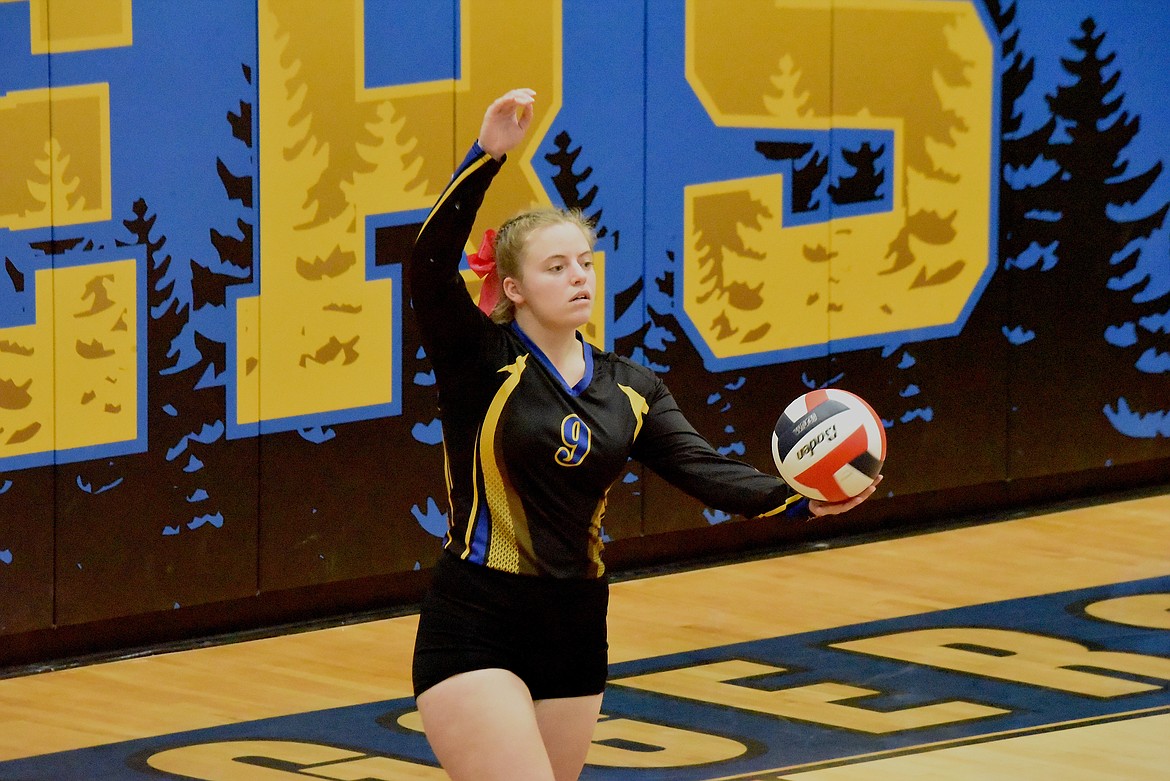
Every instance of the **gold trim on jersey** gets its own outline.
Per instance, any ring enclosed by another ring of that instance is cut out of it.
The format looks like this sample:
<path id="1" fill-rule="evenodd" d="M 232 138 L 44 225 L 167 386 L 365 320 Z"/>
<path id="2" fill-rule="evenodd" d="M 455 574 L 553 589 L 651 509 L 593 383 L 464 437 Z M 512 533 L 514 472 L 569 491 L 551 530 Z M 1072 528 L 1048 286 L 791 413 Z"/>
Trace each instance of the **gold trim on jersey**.
<path id="1" fill-rule="evenodd" d="M 447 550 L 453 541 L 453 532 L 455 525 L 455 520 L 453 494 L 453 482 L 451 474 L 451 469 L 450 460 L 446 444 L 445 434 L 441 439 L 441 443 L 443 455 L 443 465 L 445 485 L 447 494 L 448 504 L 448 520 L 447 531 L 444 537 L 443 548 Z"/>
<path id="2" fill-rule="evenodd" d="M 471 553 L 473 536 L 477 520 L 480 495 L 478 488 L 478 459 L 473 457 L 471 465 L 472 473 L 471 477 L 472 493 L 472 501 L 469 516 L 467 522 L 463 549 L 460 558 L 467 560 Z M 478 452 L 479 438 L 477 433 L 473 452 Z"/>
<path id="3" fill-rule="evenodd" d="M 770 517 L 781 513 L 788 509 L 793 504 L 805 498 L 805 497 L 799 494 L 794 494 L 787 498 L 783 504 L 776 508 L 760 515 L 759 517 Z"/>
<path id="4" fill-rule="evenodd" d="M 496 393 L 485 415 L 477 447 L 483 473 L 484 497 L 490 511 L 491 523 L 487 563 L 492 568 L 515 573 L 536 574 L 529 523 L 521 501 L 508 478 L 506 469 L 498 457 L 497 442 L 500 417 L 507 400 L 519 384 L 529 356 L 521 355 L 511 364 L 498 370 L 509 375 Z"/>
<path id="5" fill-rule="evenodd" d="M 619 383 L 618 386 L 628 397 L 635 417 L 635 429 L 631 441 L 636 441 L 638 435 L 642 426 L 644 417 L 649 411 L 648 403 L 644 397 L 631 387 Z"/>
<path id="6" fill-rule="evenodd" d="M 602 552 L 604 548 L 604 543 L 601 537 L 602 522 L 606 513 L 609 489 L 608 488 L 599 502 L 591 519 L 589 533 L 588 556 L 591 563 L 589 577 L 601 577 L 605 571 L 605 567 L 602 558 Z"/>

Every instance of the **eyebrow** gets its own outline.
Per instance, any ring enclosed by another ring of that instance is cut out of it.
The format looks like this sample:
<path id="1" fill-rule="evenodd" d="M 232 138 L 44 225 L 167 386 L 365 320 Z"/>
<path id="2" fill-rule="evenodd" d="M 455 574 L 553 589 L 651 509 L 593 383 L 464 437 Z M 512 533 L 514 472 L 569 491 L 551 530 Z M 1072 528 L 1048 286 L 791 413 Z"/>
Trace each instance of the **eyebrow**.
<path id="1" fill-rule="evenodd" d="M 547 262 L 551 260 L 562 260 L 569 259 L 570 255 L 563 253 L 555 253 L 544 258 L 544 262 Z M 591 248 L 571 257 L 581 257 L 585 255 L 590 255 L 594 254 Z"/>

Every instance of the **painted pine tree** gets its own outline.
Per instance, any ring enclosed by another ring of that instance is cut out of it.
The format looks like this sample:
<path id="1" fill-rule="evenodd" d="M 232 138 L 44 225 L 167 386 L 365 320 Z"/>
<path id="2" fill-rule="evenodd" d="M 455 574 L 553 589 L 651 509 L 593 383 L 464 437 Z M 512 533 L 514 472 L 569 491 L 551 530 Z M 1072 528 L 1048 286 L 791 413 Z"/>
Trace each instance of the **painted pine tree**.
<path id="1" fill-rule="evenodd" d="M 1031 211 L 1029 204 L 1034 198 L 1032 191 L 1055 177 L 1055 165 L 1045 155 L 1047 140 L 1053 133 L 1056 121 L 1050 116 L 1042 126 L 1025 132 L 1022 101 L 1035 76 L 1035 59 L 1019 49 L 1020 31 L 1015 21 L 1017 6 L 1015 0 L 987 0 L 1001 36 L 1000 169 L 999 226 L 999 254 L 1005 266 L 1011 267 L 1021 255 L 1031 247 L 1033 255 L 1052 244 L 1050 223 Z"/>
<path id="2" fill-rule="evenodd" d="M 224 339 L 208 338 L 197 330 L 195 313 L 207 306 L 223 309 L 226 286 L 244 281 L 250 276 L 250 224 L 239 219 L 249 245 L 231 249 L 232 260 L 225 260 L 222 245 L 236 247 L 232 241 L 216 243 L 217 230 L 208 228 L 221 261 L 174 257 L 167 249 L 159 218 L 141 198 L 132 207 L 133 218 L 121 222 L 131 238 L 117 244 L 143 247 L 147 265 L 148 347 L 148 451 L 124 458 L 122 469 L 139 490 L 121 500 L 135 517 L 122 522 L 142 547 L 167 566 L 154 568 L 127 567 L 123 577 L 141 593 L 142 609 L 162 609 L 239 596 L 255 589 L 255 565 L 242 561 L 238 551 L 255 540 L 255 483 L 257 448 L 254 440 L 227 440 L 225 419 L 226 395 L 222 379 L 227 365 Z M 218 166 L 228 199 L 241 202 L 241 216 L 251 216 L 251 177 L 231 176 L 221 161 Z M 233 122 L 233 136 L 242 143 L 251 141 L 240 137 Z M 139 519 L 150 519 L 149 528 L 141 528 Z M 241 101 L 242 113 L 251 109 Z"/>
<path id="3" fill-rule="evenodd" d="M 1146 377 L 1145 381 L 1123 391 L 1121 396 L 1104 408 L 1106 416 L 1118 431 L 1132 437 L 1170 440 L 1170 399 L 1165 392 L 1166 382 L 1162 377 L 1170 372 L 1170 294 L 1150 297 L 1147 292 L 1151 285 L 1151 274 L 1138 268 L 1139 253 L 1135 250 L 1118 262 L 1119 275 L 1124 278 L 1132 274 L 1137 275 L 1134 313 L 1131 318 L 1108 330 L 1108 342 L 1124 351 L 1128 358 L 1134 359 L 1134 367 Z"/>
<path id="4" fill-rule="evenodd" d="M 1149 398 L 1150 380 L 1135 369 L 1134 359 L 1109 341 L 1119 323 L 1139 317 L 1133 302 L 1135 291 L 1118 283 L 1140 256 L 1141 242 L 1163 226 L 1170 204 L 1148 206 L 1146 196 L 1163 170 L 1160 162 L 1139 173 L 1130 173 L 1127 151 L 1140 130 L 1140 119 L 1127 112 L 1116 53 L 1106 52 L 1105 36 L 1092 18 L 1086 18 L 1071 43 L 1077 55 L 1060 59 L 1070 81 L 1058 85 L 1044 97 L 1052 119 L 1039 130 L 1045 144 L 1039 154 L 1055 166 L 1050 177 L 1024 191 L 1014 216 L 1023 220 L 1006 226 L 1021 232 L 1010 240 L 1011 247 L 1046 246 L 1042 262 L 1017 264 L 1028 272 L 1019 276 L 1016 295 L 1026 297 L 1035 338 L 1014 348 L 1013 449 L 1040 472 L 1096 467 L 1150 456 L 1118 439 L 1104 412 L 1120 398 Z"/>
<path id="5" fill-rule="evenodd" d="M 43 149 L 44 157 L 36 161 L 35 166 L 42 176 L 41 181 L 29 180 L 26 185 L 31 195 L 41 207 L 32 213 L 49 213 L 51 219 L 57 223 L 65 223 L 67 214 L 75 210 L 80 211 L 85 209 L 85 198 L 76 192 L 80 187 L 80 178 L 70 175 L 70 164 L 71 156 L 62 147 L 56 137 L 47 140 Z"/>

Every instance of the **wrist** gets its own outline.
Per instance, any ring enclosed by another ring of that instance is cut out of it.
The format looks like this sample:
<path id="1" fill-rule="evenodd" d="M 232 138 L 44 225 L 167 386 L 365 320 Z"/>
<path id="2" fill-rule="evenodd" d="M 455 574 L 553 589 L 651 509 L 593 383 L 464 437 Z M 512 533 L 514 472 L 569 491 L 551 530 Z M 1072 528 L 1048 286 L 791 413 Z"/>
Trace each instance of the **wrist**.
<path id="1" fill-rule="evenodd" d="M 487 155 L 493 159 L 502 162 L 506 155 L 506 151 L 495 148 L 489 148 L 489 145 L 484 145 L 481 141 L 477 139 L 474 145 L 479 151 Z"/>

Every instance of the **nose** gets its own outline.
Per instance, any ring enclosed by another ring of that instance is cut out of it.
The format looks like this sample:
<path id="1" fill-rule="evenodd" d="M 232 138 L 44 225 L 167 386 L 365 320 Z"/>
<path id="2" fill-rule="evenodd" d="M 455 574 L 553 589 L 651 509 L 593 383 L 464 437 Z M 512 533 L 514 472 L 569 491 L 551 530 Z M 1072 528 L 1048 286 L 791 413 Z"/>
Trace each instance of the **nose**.
<path id="1" fill-rule="evenodd" d="M 583 284 L 587 278 L 587 271 L 579 261 L 573 260 L 570 264 L 571 277 L 574 284 Z"/>

